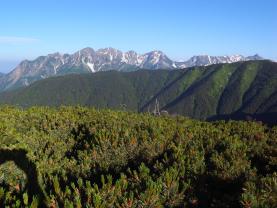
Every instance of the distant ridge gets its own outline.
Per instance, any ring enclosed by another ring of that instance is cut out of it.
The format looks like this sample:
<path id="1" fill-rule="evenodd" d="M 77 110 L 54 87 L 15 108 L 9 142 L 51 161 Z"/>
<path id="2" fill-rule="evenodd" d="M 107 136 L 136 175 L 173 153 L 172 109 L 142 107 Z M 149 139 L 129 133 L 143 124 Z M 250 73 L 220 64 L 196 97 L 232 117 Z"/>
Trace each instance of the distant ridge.
<path id="1" fill-rule="evenodd" d="M 3 91 L 17 88 L 29 85 L 35 81 L 54 76 L 76 73 L 78 74 L 85 73 L 92 73 L 102 71 L 116 70 L 119 71 L 133 71 L 141 69 L 147 69 L 151 70 L 164 69 L 170 70 L 175 69 L 186 68 L 196 66 L 204 66 L 221 63 L 231 63 L 240 61 L 257 60 L 262 60 L 263 58 L 257 55 L 246 57 L 241 55 L 225 56 L 207 56 L 209 55 L 194 56 L 188 60 L 183 62 L 177 62 L 172 60 L 161 51 L 152 51 L 141 55 L 133 51 L 123 52 L 113 48 L 100 49 L 96 51 L 93 49 L 88 47 L 71 54 L 65 54 L 55 53 L 45 56 L 41 56 L 32 61 L 26 60 L 22 61 L 13 71 L 0 77 L 0 91 Z"/>

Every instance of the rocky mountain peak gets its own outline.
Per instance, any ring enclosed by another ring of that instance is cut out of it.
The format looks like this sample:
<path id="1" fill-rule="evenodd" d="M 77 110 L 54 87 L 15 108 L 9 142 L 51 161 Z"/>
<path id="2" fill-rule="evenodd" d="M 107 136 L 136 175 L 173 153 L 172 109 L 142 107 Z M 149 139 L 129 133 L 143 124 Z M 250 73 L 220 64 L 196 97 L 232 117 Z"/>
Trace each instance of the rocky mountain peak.
<path id="1" fill-rule="evenodd" d="M 71 73 L 86 73 L 111 70 L 126 71 L 141 69 L 149 69 L 153 70 L 162 69 L 167 69 L 169 70 L 177 68 L 185 68 L 195 66 L 203 66 L 221 63 L 230 63 L 239 61 L 256 60 L 263 59 L 257 54 L 245 58 L 241 55 L 225 56 L 212 56 L 206 55 L 194 56 L 188 60 L 183 62 L 179 62 L 173 61 L 169 58 L 162 51 L 156 50 L 141 55 L 133 51 L 123 52 L 111 47 L 95 50 L 92 48 L 88 47 L 80 50 L 72 54 L 61 54 L 57 52 L 46 56 L 41 56 L 32 61 L 25 60 L 18 65 L 14 70 L 0 77 L 0 91 L 16 87 L 27 85 L 37 80 L 53 76 Z"/>

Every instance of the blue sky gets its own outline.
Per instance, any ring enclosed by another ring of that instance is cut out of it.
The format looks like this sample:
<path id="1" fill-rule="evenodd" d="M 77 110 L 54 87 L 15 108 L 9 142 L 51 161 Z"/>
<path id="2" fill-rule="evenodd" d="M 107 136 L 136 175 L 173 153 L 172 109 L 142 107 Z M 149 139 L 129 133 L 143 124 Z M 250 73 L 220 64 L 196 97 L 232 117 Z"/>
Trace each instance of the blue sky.
<path id="1" fill-rule="evenodd" d="M 6 72 L 10 70 L 23 59 L 33 59 L 40 55 L 44 55 L 58 51 L 64 53 L 71 53 L 85 47 L 99 48 L 112 47 L 125 51 L 132 50 L 142 53 L 157 49 L 161 50 L 174 60 L 185 59 L 197 54 L 222 55 L 229 55 L 234 54 L 251 55 L 257 53 L 264 57 L 277 60 L 277 0 L 167 0 L 97 0 L 49 0 L 45 1 L 33 0 L 11 0 L 1 1 L 0 10 L 0 71 Z"/>

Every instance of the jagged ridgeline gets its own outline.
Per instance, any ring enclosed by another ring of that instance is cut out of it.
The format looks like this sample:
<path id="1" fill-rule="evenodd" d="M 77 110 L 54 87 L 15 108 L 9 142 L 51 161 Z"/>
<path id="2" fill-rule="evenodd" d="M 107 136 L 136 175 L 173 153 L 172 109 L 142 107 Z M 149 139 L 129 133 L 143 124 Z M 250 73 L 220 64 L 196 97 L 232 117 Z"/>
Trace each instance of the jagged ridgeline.
<path id="1" fill-rule="evenodd" d="M 91 48 L 85 48 L 73 54 L 65 54 L 57 53 L 49 54 L 46 56 L 41 56 L 32 61 L 28 60 L 23 61 L 13 70 L 9 73 L 2 76 L 0 74 L 0 91 L 12 90 L 20 87 L 27 86 L 36 81 L 50 77 L 75 73 L 79 74 L 113 70 L 127 72 L 143 69 L 153 70 L 166 69 L 168 70 L 186 68 L 196 66 L 204 66 L 221 63 L 231 63 L 240 61 L 259 60 L 263 60 L 265 59 L 257 55 L 245 57 L 241 55 L 221 56 L 210 56 L 206 55 L 194 56 L 188 60 L 183 62 L 177 62 L 170 59 L 161 51 L 153 51 L 143 54 L 139 54 L 134 51 L 123 52 L 113 48 L 100 49 L 96 51 Z"/>
<path id="2" fill-rule="evenodd" d="M 247 115 L 256 119 L 271 123 L 276 123 L 277 101 L 277 63 L 268 61 L 248 61 L 229 64 L 222 64 L 200 67 L 196 67 L 180 70 L 140 70 L 133 72 L 122 72 L 112 71 L 89 74 L 70 75 L 51 78 L 36 82 L 28 87 L 0 94 L 0 103 L 19 105 L 25 107 L 36 105 L 49 106 L 74 105 L 93 106 L 99 108 L 103 108 L 122 109 L 143 112 L 153 112 L 158 101 L 160 111 L 164 110 L 172 114 L 178 114 L 201 119 L 235 118 L 240 118 L 244 119 Z"/>
<path id="3" fill-rule="evenodd" d="M 25 109 L 5 106 L 0 108 L 0 207 L 152 207 L 277 207 L 277 151 L 277 127 L 269 127 L 259 122 L 244 122 L 240 121 L 222 122 L 204 122 L 193 120 L 178 116 L 153 116 L 149 114 L 139 114 L 122 111 L 102 110 L 80 107 L 64 107 L 58 108 L 36 107 Z"/>

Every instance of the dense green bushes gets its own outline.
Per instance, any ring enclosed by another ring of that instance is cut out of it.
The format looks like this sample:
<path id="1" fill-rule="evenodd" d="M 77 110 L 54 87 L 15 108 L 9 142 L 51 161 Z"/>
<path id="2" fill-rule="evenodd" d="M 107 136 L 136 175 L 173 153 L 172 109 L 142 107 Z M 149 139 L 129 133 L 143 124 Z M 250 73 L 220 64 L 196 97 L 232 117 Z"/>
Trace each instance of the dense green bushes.
<path id="1" fill-rule="evenodd" d="M 184 207 L 277 207 L 277 127 L 269 128 L 261 123 L 253 122 L 217 122 L 211 123 L 192 120 L 181 117 L 156 117 L 146 114 L 139 114 L 106 110 L 100 111 L 88 108 L 77 107 L 45 108 L 32 108 L 25 110 L 6 106 L 1 108 L 0 115 L 0 159 L 0 206 L 23 207 L 27 206 L 34 207 L 40 206 L 55 207 Z M 16 152 L 22 154 L 19 160 L 15 161 Z M 37 191 L 29 190 L 38 185 Z"/>

